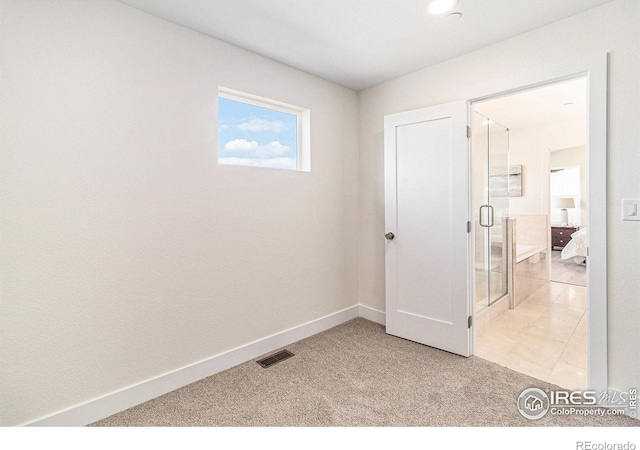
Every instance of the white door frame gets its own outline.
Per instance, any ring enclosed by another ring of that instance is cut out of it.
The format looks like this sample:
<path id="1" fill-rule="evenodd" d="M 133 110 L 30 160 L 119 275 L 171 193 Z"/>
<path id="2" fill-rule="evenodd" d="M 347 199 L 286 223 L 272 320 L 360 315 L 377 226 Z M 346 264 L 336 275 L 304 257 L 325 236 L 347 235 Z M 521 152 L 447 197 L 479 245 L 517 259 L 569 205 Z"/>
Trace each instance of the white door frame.
<path id="1" fill-rule="evenodd" d="M 511 94 L 536 87 L 540 87 L 561 81 L 586 76 L 588 81 L 587 94 L 588 122 L 586 150 L 587 170 L 587 196 L 588 202 L 587 227 L 589 235 L 589 263 L 587 267 L 588 298 L 587 302 L 588 320 L 587 340 L 588 344 L 588 387 L 593 390 L 604 391 L 608 389 L 607 320 L 607 126 L 608 54 L 604 53 L 585 58 L 565 62 L 556 66 L 544 68 L 537 72 L 502 80 L 494 85 L 481 88 L 473 88 L 463 96 L 468 99 L 469 121 L 472 108 L 471 103 Z M 472 273 L 474 259 L 469 257 L 469 273 Z"/>

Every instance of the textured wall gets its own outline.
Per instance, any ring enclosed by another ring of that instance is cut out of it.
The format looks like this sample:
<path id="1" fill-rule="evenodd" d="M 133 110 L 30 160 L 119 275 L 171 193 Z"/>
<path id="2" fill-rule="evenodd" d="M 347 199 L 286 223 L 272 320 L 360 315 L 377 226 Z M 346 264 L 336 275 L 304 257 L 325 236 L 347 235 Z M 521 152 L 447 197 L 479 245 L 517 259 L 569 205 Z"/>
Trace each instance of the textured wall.
<path id="1" fill-rule="evenodd" d="M 638 85 L 640 73 L 640 3 L 636 0 L 619 0 L 590 11 L 366 90 L 360 93 L 360 194 L 359 198 L 360 244 L 360 303 L 384 311 L 384 238 L 383 117 L 388 114 L 464 99 L 466 93 L 481 87 L 492 87 L 501 81 L 516 79 L 528 73 L 536 73 L 545 67 L 552 67 L 564 61 L 610 52 L 608 188 L 608 235 L 609 291 L 608 295 L 609 357 L 609 383 L 611 387 L 625 390 L 640 385 L 640 281 L 637 268 L 640 264 L 640 228 L 637 222 L 622 222 L 621 217 L 621 198 L 640 198 L 640 188 L 637 181 L 640 170 L 640 92 Z"/>
<path id="2" fill-rule="evenodd" d="M 0 234 L 1 426 L 25 423 L 189 365 L 228 350 L 357 304 L 357 93 L 111 1 L 0 2 L 1 113 L 0 132 Z M 217 90 L 220 85 L 311 109 L 312 171 L 308 173 L 217 165 Z"/>

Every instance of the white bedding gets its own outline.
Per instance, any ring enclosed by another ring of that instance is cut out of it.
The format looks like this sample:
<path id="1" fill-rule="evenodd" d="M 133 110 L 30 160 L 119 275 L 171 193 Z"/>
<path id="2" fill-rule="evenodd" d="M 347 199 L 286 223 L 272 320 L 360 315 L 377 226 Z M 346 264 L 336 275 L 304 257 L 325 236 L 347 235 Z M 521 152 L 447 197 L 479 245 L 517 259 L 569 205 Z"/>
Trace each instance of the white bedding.
<path id="1" fill-rule="evenodd" d="M 563 249 L 561 255 L 561 259 L 573 259 L 578 264 L 585 264 L 587 255 L 587 229 L 584 228 L 577 231 L 571 235 L 571 240 Z"/>

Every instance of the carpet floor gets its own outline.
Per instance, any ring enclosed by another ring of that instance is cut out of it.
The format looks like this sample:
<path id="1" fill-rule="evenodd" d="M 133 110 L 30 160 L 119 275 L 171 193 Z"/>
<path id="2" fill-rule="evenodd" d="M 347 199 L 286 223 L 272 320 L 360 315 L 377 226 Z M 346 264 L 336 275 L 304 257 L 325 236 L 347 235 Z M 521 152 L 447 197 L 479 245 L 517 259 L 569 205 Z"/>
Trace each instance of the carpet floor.
<path id="1" fill-rule="evenodd" d="M 356 319 L 286 347 L 296 355 L 265 370 L 252 360 L 97 422 L 94 426 L 387 426 L 640 426 L 640 421 L 620 416 L 560 416 L 548 414 L 536 422 L 522 417 L 516 407 L 516 399 L 525 388 L 558 389 L 557 387 L 476 357 L 465 358 L 388 335 L 382 326 L 363 319 Z"/>

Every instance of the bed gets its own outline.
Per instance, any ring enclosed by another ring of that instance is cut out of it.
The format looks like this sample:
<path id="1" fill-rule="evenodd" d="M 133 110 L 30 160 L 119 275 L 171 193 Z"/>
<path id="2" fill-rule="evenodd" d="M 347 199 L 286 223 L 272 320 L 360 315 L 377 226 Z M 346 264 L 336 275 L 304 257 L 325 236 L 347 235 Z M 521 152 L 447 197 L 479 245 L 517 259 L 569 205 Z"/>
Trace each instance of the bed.
<path id="1" fill-rule="evenodd" d="M 571 235 L 571 241 L 563 248 L 561 255 L 562 260 L 572 259 L 577 264 L 582 265 L 586 265 L 587 255 L 587 228 L 582 228 Z"/>

